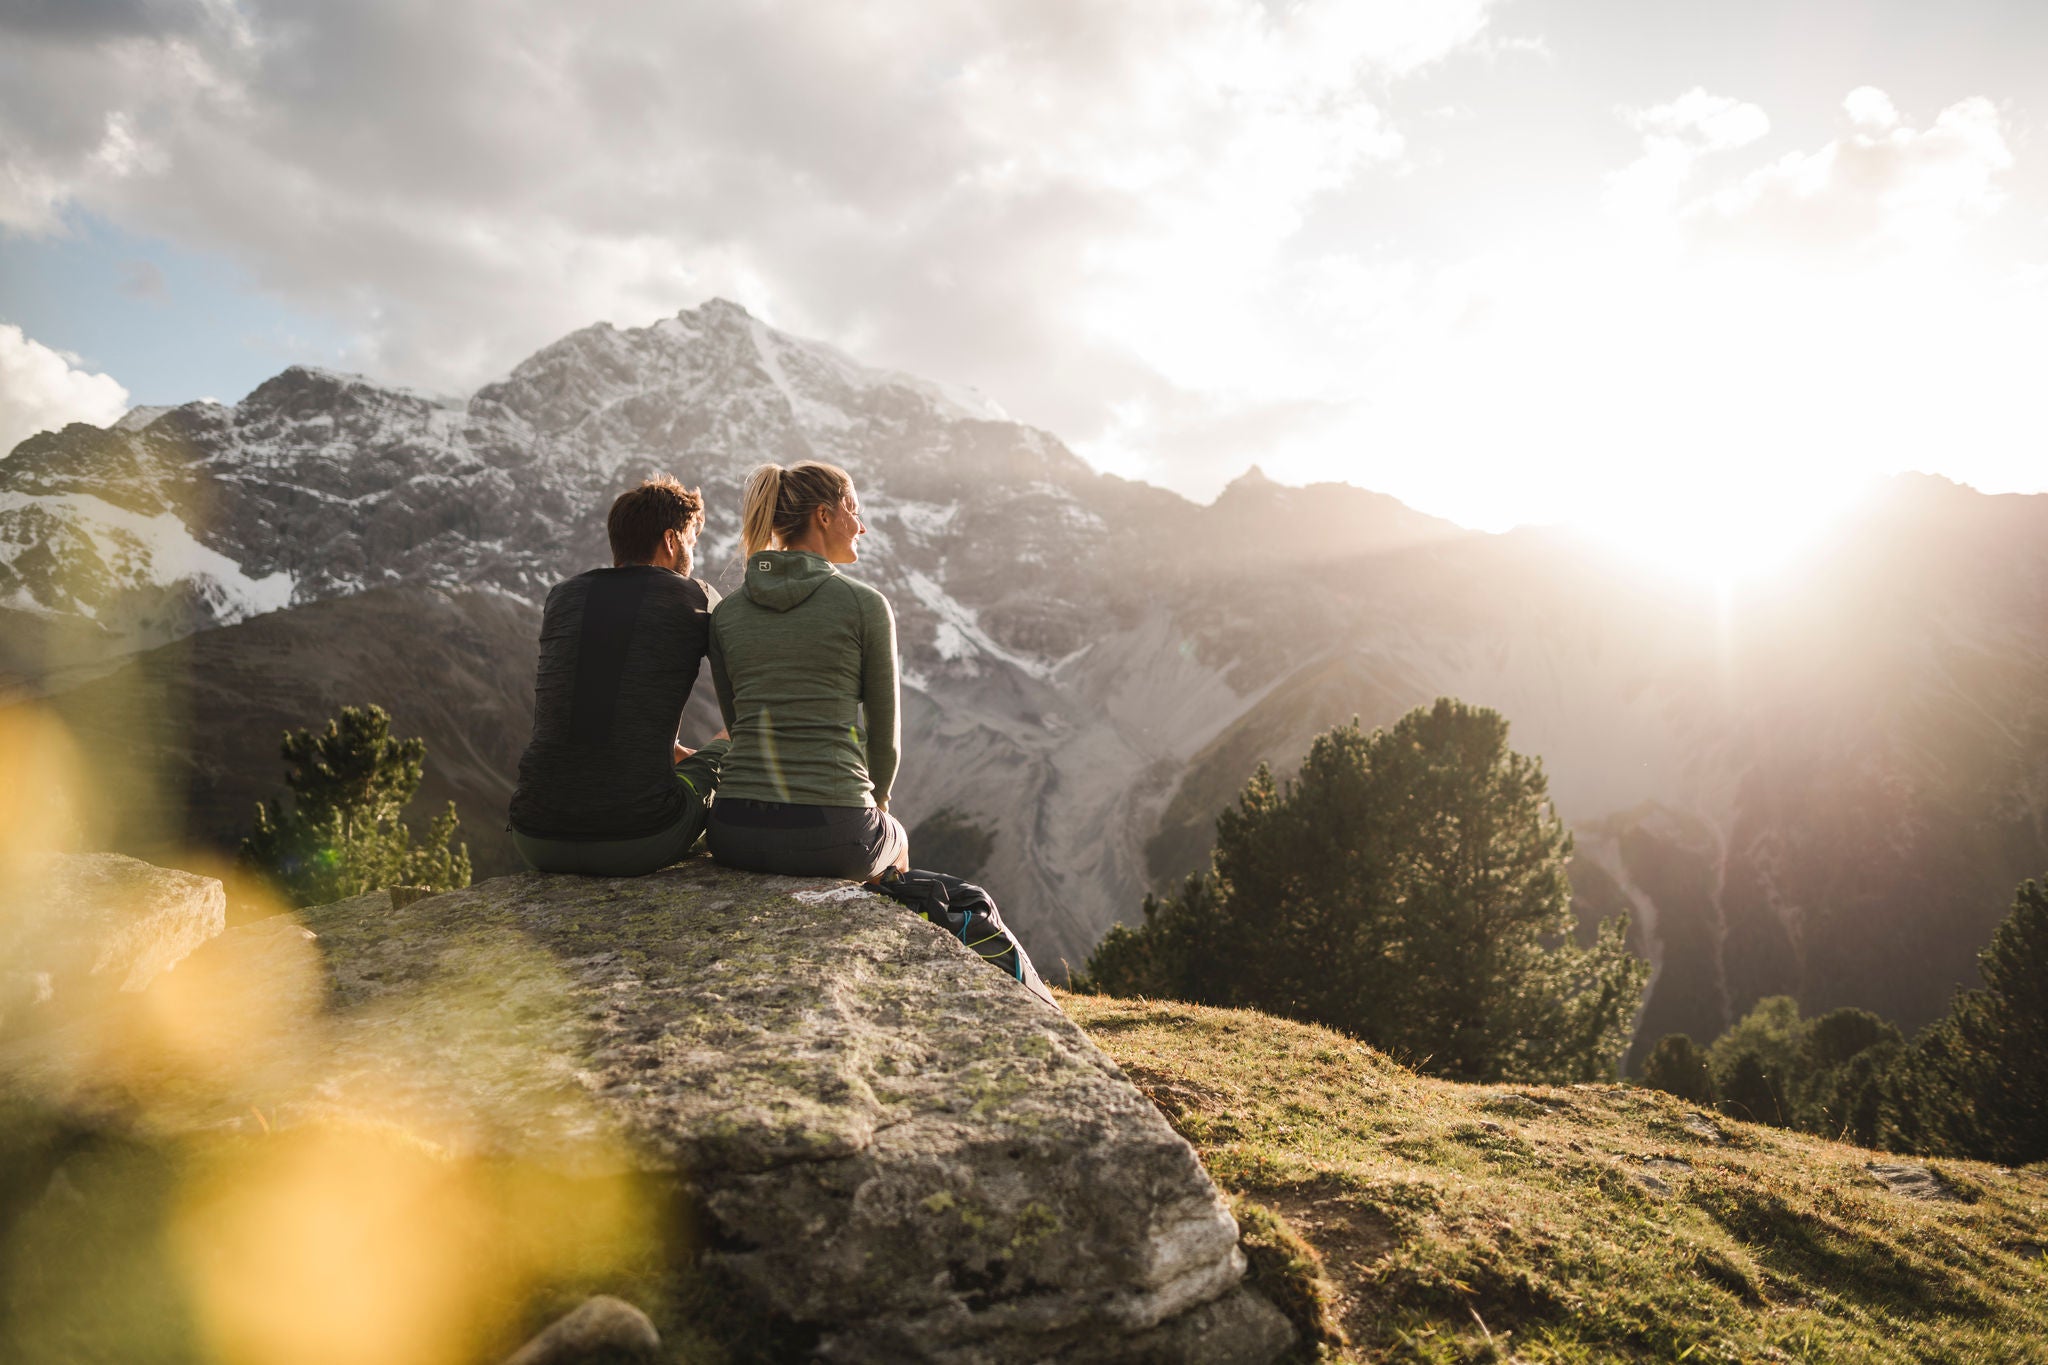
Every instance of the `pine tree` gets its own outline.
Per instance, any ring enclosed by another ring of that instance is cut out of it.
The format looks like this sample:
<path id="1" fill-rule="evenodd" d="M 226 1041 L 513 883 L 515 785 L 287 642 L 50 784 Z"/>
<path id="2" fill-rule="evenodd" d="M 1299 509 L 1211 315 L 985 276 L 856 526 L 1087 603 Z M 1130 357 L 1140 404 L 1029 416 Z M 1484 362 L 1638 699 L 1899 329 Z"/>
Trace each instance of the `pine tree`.
<path id="1" fill-rule="evenodd" d="M 1797 1001 L 1788 995 L 1762 998 L 1707 1050 L 1707 1061 L 1721 1109 L 1737 1118 L 1777 1126 L 1790 1126 L 1795 1112 L 1793 1097 L 1799 1080 L 1806 1074 L 1805 1057 L 1809 1024 L 1801 1018 Z"/>
<path id="2" fill-rule="evenodd" d="M 1142 979 L 1146 992 L 1261 1009 L 1338 1027 L 1431 1072 L 1466 1079 L 1588 1080 L 1612 1074 L 1647 977 L 1647 965 L 1625 951 L 1625 923 L 1613 921 L 1589 950 L 1573 942 L 1565 864 L 1571 841 L 1549 804 L 1540 763 L 1507 747 L 1507 722 L 1494 712 L 1442 698 L 1383 731 L 1363 732 L 1355 721 L 1317 736 L 1297 778 L 1283 789 L 1263 764 L 1219 821 L 1211 871 L 1188 879 L 1176 896 L 1149 905 L 1145 925 L 1109 939 L 1090 962 L 1090 974 L 1108 990 Z"/>
<path id="3" fill-rule="evenodd" d="M 466 844 L 453 845 L 459 822 L 453 803 L 431 821 L 425 837 L 416 847 L 401 814 L 421 783 L 426 749 L 424 740 L 393 738 L 388 714 L 375 705 L 345 708 L 320 731 L 287 731 L 280 752 L 291 767 L 286 779 L 293 801 L 258 804 L 254 832 L 242 845 L 242 861 L 272 877 L 297 905 L 323 904 L 387 886 L 414 885 L 445 889 L 469 885 L 471 870 Z"/>
<path id="4" fill-rule="evenodd" d="M 2018 887 L 2012 909 L 1978 959 L 1983 987 L 1958 995 L 1951 1015 L 1956 1041 L 1966 1054 L 1971 1107 L 1971 1154 L 2014 1166 L 2048 1159 L 2048 886 L 2031 879 Z"/>
<path id="5" fill-rule="evenodd" d="M 1710 1104 L 1713 1100 L 1713 1088 L 1705 1056 L 1686 1033 L 1676 1033 L 1662 1037 L 1644 1060 L 1639 1079 L 1643 1086 L 1662 1091 L 1698 1104 Z"/>

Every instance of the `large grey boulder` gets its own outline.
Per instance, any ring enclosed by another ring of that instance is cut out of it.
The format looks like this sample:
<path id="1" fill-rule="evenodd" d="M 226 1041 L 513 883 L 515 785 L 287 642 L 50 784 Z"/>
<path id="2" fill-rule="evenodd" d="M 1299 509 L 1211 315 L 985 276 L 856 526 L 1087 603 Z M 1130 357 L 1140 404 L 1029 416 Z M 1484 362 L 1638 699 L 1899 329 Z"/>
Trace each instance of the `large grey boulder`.
<path id="1" fill-rule="evenodd" d="M 536 1163 L 578 1179 L 628 1171 L 687 1188 L 700 1260 L 768 1320 L 790 1324 L 819 1359 L 853 1362 L 1268 1361 L 1288 1346 L 1292 1328 L 1246 1286 L 1234 1220 L 1189 1146 L 1073 1023 L 938 930 L 855 885 L 735 874 L 700 860 L 630 881 L 520 875 L 394 907 L 380 894 L 225 933 L 160 987 L 197 994 L 219 1013 L 208 1028 L 233 1041 L 233 1060 L 198 1083 L 126 1079 L 151 1094 L 151 1122 L 164 1132 L 263 1123 L 263 1132 L 372 1116 L 447 1155 Z M 88 1107 L 61 1059 L 16 1055 L 0 1063 L 54 1101 Z"/>
<path id="2" fill-rule="evenodd" d="M 219 880 L 163 868 L 117 854 L 52 855 L 36 864 L 21 884 L 8 887 L 10 903 L 0 910 L 0 1032 L 19 1026 L 32 1006 L 125 990 L 139 991 L 225 927 L 225 891 Z"/>

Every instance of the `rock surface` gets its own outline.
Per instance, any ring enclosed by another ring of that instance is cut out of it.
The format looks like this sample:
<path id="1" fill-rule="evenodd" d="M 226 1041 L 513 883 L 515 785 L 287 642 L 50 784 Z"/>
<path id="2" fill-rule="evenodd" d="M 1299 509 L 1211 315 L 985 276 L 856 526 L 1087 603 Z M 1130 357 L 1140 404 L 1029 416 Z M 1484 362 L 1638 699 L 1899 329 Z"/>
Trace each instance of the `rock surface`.
<path id="1" fill-rule="evenodd" d="M 1914 1163 L 1886 1163 L 1870 1162 L 1864 1168 L 1879 1182 L 1894 1193 L 1912 1199 L 1940 1202 L 1962 1202 L 1962 1197 L 1941 1175 L 1924 1164 Z"/>
<path id="2" fill-rule="evenodd" d="M 400 1123 L 415 1140 L 452 1155 L 538 1162 L 579 1179 L 627 1171 L 677 1177 L 692 1192 L 703 1258 L 767 1317 L 803 1329 L 820 1358 L 845 1361 L 1272 1360 L 1292 1336 L 1280 1314 L 1245 1287 L 1236 1224 L 1190 1147 L 1076 1026 L 943 934 L 883 899 L 826 881 L 755 877 L 693 861 L 640 880 L 603 880 L 523 874 L 394 907 L 380 894 L 230 931 L 192 958 L 173 984 L 225 1012 L 210 1028 L 235 1042 L 233 1063 L 200 1087 L 126 1079 L 156 1096 L 153 1121 L 175 1132 L 261 1122 L 267 1132 L 332 1121 Z M 67 1104 L 91 1103 L 64 1058 L 11 1056 L 0 1067 Z"/>
<path id="3" fill-rule="evenodd" d="M 163 868 L 115 854 L 53 855 L 22 886 L 9 888 L 11 904 L 0 910 L 0 961 L 6 964 L 0 983 L 0 1031 L 18 1023 L 26 1006 L 85 993 L 139 990 L 225 928 L 224 886 L 215 879 Z"/>
<path id="4" fill-rule="evenodd" d="M 505 1361 L 503 1365 L 661 1365 L 661 1337 L 643 1312 L 613 1296 L 601 1295 L 592 1298 L 539 1333 Z"/>

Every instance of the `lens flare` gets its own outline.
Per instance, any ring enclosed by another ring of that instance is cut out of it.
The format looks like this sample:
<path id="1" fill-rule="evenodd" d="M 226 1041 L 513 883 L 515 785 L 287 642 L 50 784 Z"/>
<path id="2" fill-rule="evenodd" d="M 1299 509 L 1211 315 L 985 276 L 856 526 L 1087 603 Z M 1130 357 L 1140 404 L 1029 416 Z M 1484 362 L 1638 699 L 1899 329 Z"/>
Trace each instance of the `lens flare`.
<path id="1" fill-rule="evenodd" d="M 95 804 L 81 752 L 65 725 L 51 711 L 29 702 L 0 709 L 0 814 L 0 906 L 15 908 L 42 877 L 46 855 L 97 846 L 88 816 Z"/>
<path id="2" fill-rule="evenodd" d="M 320 937 L 284 914 L 229 931 L 139 992 L 104 998 L 92 1012 L 34 1040 L 35 1061 L 8 1054 L 7 1095 L 30 1096 L 42 1112 L 101 1125 L 126 1174 L 101 1180 L 57 1150 L 50 1171 L 76 1170 L 94 1192 L 75 1204 L 47 1196 L 0 1248 L 0 1260 L 44 1266 L 45 1292 L 7 1304 L 17 1322 L 0 1328 L 0 1344 L 160 1341 L 190 1333 L 194 1348 L 161 1351 L 231 1365 L 460 1365 L 503 1356 L 548 1313 L 602 1290 L 655 1300 L 672 1238 L 670 1200 L 646 1179 L 587 1094 L 563 1081 L 548 1042 L 575 1028 L 561 970 L 541 951 L 499 936 L 370 1001 L 333 988 Z M 348 904 L 312 916 L 334 940 L 385 941 L 375 909 Z"/>

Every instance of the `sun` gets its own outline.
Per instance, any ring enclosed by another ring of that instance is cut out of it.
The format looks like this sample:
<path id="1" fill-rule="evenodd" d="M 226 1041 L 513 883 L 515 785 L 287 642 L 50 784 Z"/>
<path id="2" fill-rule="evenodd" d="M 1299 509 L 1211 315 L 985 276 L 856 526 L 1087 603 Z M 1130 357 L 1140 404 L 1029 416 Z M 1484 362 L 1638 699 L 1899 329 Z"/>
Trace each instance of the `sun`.
<path id="1" fill-rule="evenodd" d="M 1719 588 L 1782 576 L 1836 524 L 1865 491 L 1867 481 L 1834 474 L 1717 480 L 1694 469 L 1673 468 L 1668 478 L 1644 477 L 1604 488 L 1590 504 L 1583 503 L 1566 523 L 1585 537 L 1654 572 L 1694 584 Z"/>

